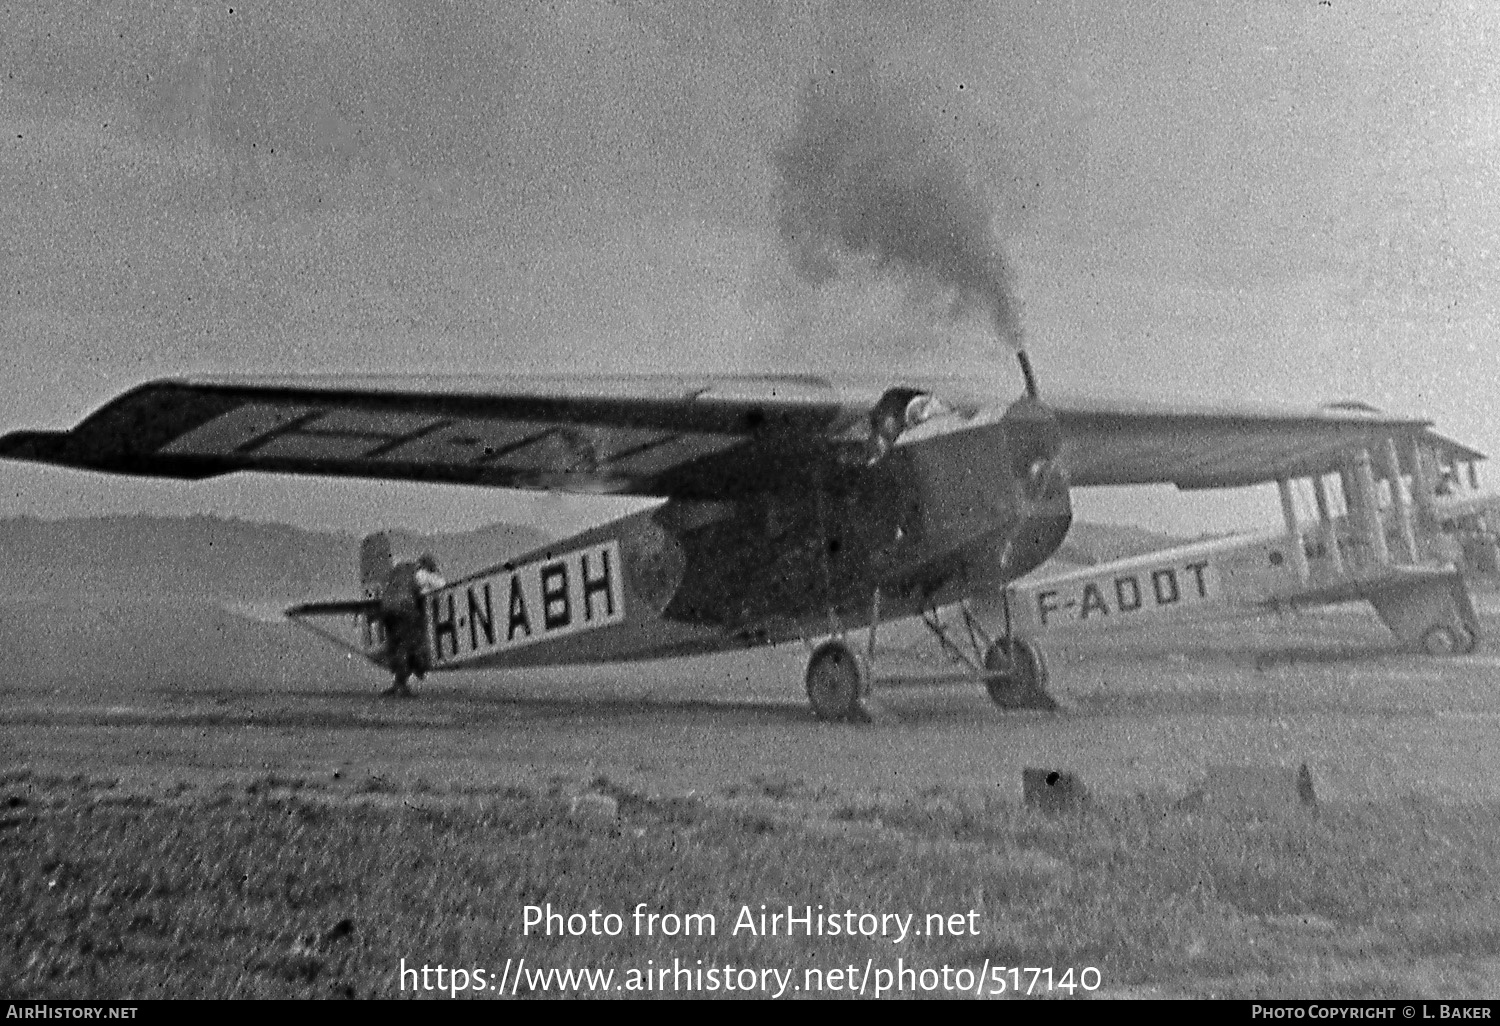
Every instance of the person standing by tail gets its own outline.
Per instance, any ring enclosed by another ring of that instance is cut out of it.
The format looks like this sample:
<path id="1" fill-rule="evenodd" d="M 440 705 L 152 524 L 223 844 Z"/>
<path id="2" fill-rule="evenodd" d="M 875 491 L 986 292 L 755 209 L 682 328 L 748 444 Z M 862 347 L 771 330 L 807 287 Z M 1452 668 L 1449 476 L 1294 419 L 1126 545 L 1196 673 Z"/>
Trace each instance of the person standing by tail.
<path id="1" fill-rule="evenodd" d="M 381 621 L 387 637 L 388 665 L 396 679 L 385 694 L 405 698 L 413 694 L 408 682 L 413 675 L 422 681 L 431 667 L 426 648 L 423 612 L 425 596 L 444 587 L 447 582 L 439 575 L 435 558 L 430 554 L 424 554 L 415 562 L 404 562 L 392 568 L 381 595 Z"/>

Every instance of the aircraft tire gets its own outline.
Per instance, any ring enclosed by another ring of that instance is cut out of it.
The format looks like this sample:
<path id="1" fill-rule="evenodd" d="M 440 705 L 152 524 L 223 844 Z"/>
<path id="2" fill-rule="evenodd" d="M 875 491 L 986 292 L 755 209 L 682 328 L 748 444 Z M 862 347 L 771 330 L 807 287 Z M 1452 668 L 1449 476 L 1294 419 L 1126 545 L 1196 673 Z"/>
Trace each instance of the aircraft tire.
<path id="1" fill-rule="evenodd" d="M 1026 641 L 1014 638 L 999 638 L 986 651 L 984 662 L 986 672 L 985 687 L 992 701 L 999 706 L 1009 708 L 1056 708 L 1056 703 L 1046 691 L 1048 675 L 1045 662 L 1039 649 Z"/>
<path id="2" fill-rule="evenodd" d="M 868 691 L 869 675 L 867 666 L 857 651 L 842 641 L 830 640 L 818 646 L 810 657 L 806 673 L 806 689 L 814 713 L 819 719 L 831 721 L 864 722 L 868 719 L 860 699 Z"/>
<path id="3" fill-rule="evenodd" d="M 1428 628 L 1423 634 L 1420 641 L 1423 651 L 1432 656 L 1444 656 L 1462 653 L 1467 642 L 1457 631 L 1447 625 L 1439 624 Z"/>

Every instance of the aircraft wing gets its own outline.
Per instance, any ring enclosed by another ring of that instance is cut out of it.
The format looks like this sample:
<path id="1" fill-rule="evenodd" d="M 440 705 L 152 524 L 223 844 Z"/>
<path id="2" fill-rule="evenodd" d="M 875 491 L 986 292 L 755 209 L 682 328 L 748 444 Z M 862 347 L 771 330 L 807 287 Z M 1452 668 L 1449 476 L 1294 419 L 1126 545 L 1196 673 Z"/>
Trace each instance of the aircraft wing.
<path id="1" fill-rule="evenodd" d="M 126 392 L 68 431 L 26 431 L 0 436 L 0 457 L 136 475 L 197 479 L 240 471 L 298 473 L 641 496 L 718 498 L 781 486 L 825 458 L 830 446 L 865 444 L 872 411 L 893 382 L 797 375 L 721 376 L 683 374 L 650 376 L 450 377 L 313 376 L 309 377 L 212 377 L 155 381 Z M 1074 485 L 1173 483 L 1184 489 L 1226 487 L 1337 470 L 1352 448 L 1378 449 L 1387 437 L 1418 437 L 1451 460 L 1483 459 L 1482 455 L 1433 433 L 1429 422 L 1350 407 L 1301 410 L 1196 407 L 1047 395 L 1063 433 L 1063 457 Z M 996 394 L 971 382 L 934 379 L 903 382 L 969 414 L 996 401 Z M 1408 446 L 1399 446 L 1404 472 L 1410 472 Z"/>
<path id="2" fill-rule="evenodd" d="M 613 494 L 716 497 L 761 487 L 773 477 L 780 484 L 815 449 L 867 430 L 869 412 L 880 397 L 809 376 L 672 377 L 338 377 L 173 379 L 150 382 L 120 396 L 68 431 L 17 432 L 0 437 L 0 457 L 127 474 L 195 479 L 242 471 L 297 473 Z"/>
<path id="3" fill-rule="evenodd" d="M 1430 421 L 1386 415 L 1364 407 L 1340 406 L 1300 411 L 1267 407 L 1205 407 L 1096 399 L 1048 397 L 1064 437 L 1062 457 L 1069 470 L 1071 483 L 1078 486 L 1171 483 L 1183 489 L 1234 487 L 1338 471 L 1352 450 L 1367 449 L 1379 461 L 1386 438 L 1396 438 L 1403 474 L 1412 472 L 1410 447 L 1403 442 L 1415 438 L 1450 462 L 1483 459 L 1484 455 L 1433 432 Z"/>

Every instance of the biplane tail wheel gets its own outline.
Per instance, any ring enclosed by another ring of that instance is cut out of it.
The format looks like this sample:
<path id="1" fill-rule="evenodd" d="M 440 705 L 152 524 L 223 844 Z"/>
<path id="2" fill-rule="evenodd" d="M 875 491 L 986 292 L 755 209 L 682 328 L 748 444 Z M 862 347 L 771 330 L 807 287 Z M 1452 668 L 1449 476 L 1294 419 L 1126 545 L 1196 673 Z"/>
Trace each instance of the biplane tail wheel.
<path id="1" fill-rule="evenodd" d="M 1442 656 L 1458 654 L 1464 651 L 1464 647 L 1467 643 L 1467 631 L 1460 632 L 1447 625 L 1439 624 L 1430 627 L 1421 635 L 1420 643 L 1423 651 L 1432 656 Z"/>
<path id="2" fill-rule="evenodd" d="M 857 652 L 843 641 L 830 640 L 817 647 L 810 658 L 806 674 L 806 688 L 814 714 L 821 720 L 863 722 L 868 719 L 860 700 L 868 689 L 869 678 L 866 664 Z"/>
<path id="3" fill-rule="evenodd" d="M 1478 633 L 1466 623 L 1456 626 L 1434 625 L 1423 634 L 1420 640 L 1421 649 L 1427 654 L 1436 656 L 1470 654 L 1477 650 L 1480 640 Z"/>
<path id="4" fill-rule="evenodd" d="M 1014 638 L 999 638 L 986 650 L 984 662 L 986 689 L 994 704 L 1009 708 L 1056 708 L 1056 703 L 1046 691 L 1047 671 L 1041 652 L 1033 645 L 1023 640 Z"/>

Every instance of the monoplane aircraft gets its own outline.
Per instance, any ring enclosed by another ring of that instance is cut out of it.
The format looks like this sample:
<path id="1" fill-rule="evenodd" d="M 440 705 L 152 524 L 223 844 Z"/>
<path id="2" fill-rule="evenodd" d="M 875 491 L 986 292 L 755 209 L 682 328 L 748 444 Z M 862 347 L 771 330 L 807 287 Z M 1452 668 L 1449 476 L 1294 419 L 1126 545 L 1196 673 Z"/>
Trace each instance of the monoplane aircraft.
<path id="1" fill-rule="evenodd" d="M 811 647 L 805 684 L 815 714 L 830 720 L 863 719 L 878 624 L 919 615 L 1000 704 L 1047 704 L 1045 669 L 1035 645 L 1006 622 L 994 637 L 981 627 L 968 600 L 994 594 L 1041 564 L 1060 545 L 1071 524 L 1070 487 L 1167 482 L 1186 488 L 1238 486 L 1346 470 L 1364 482 L 1371 453 L 1398 452 L 1417 481 L 1431 452 L 1469 451 L 1433 433 L 1428 422 L 1350 408 L 1308 410 L 1206 409 L 1040 398 L 1023 353 L 1024 394 L 1008 397 L 984 381 L 697 375 L 630 377 L 211 377 L 153 381 L 118 397 L 68 432 L 19 432 L 0 437 L 0 456 L 105 472 L 192 479 L 243 471 L 343 476 L 661 498 L 663 503 L 424 591 L 378 541 L 367 541 L 361 562 L 366 594 L 354 600 L 296 606 L 290 615 L 358 614 L 366 625 L 366 655 L 399 678 L 428 671 L 661 658 L 804 639 Z M 1421 628 L 1463 620 L 1453 601 L 1408 603 Z M 858 644 L 850 632 L 868 626 L 868 644 Z"/>

